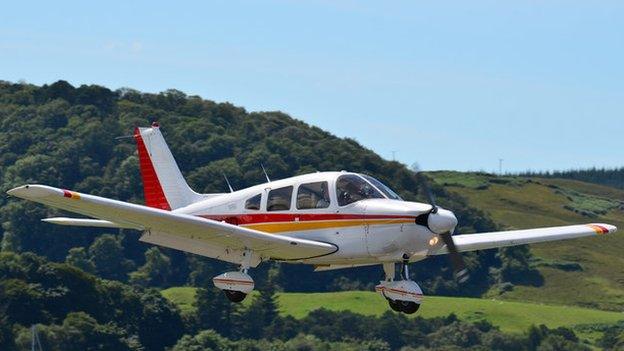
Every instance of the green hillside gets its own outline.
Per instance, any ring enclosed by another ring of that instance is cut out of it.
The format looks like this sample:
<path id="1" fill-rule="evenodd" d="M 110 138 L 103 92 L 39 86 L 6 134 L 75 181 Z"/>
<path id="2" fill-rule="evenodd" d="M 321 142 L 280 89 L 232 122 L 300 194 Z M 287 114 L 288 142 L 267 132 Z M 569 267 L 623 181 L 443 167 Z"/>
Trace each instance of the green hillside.
<path id="1" fill-rule="evenodd" d="M 497 326 L 504 332 L 517 333 L 525 332 L 531 325 L 543 324 L 551 328 L 563 326 L 573 328 L 582 325 L 601 323 L 613 323 L 624 319 L 624 313 L 558 305 L 549 305 L 487 299 L 426 296 L 422 308 L 411 317 L 419 316 L 429 318 L 446 316 L 452 313 L 456 314 L 460 319 L 473 322 L 485 319 Z M 373 315 L 380 316 L 389 309 L 383 298 L 375 292 L 363 291 L 347 291 L 328 293 L 278 293 L 278 302 L 281 315 L 290 315 L 296 318 L 303 318 L 311 312 L 320 308 L 336 311 L 348 310 L 365 315 Z M 191 313 L 196 289 L 191 287 L 174 287 L 162 291 L 163 296 L 173 302 L 184 311 Z M 252 300 L 248 299 L 246 304 Z"/>
<path id="2" fill-rule="evenodd" d="M 613 224 L 620 228 L 620 232 L 612 235 L 532 245 L 531 250 L 535 256 L 534 263 L 544 278 L 544 284 L 540 286 L 515 286 L 513 290 L 504 293 L 499 297 L 514 300 L 572 304 L 605 309 L 624 310 L 624 237 L 624 190 L 575 180 L 514 177 L 499 177 L 483 174 L 447 172 L 432 172 L 432 176 L 437 184 L 452 192 L 465 198 L 471 206 L 476 207 L 487 213 L 500 227 L 511 229 L 516 229 L 581 223 L 602 222 Z M 499 292 L 490 292 L 491 296 L 497 296 Z"/>

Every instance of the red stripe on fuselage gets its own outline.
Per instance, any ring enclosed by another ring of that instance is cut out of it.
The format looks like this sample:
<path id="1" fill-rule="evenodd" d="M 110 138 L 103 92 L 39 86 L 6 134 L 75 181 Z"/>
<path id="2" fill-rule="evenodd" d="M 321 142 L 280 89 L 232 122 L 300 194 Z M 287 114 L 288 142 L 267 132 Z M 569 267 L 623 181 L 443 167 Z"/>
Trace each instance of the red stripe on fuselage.
<path id="1" fill-rule="evenodd" d="M 171 210 L 159 180 L 156 173 L 150 157 L 140 133 L 139 128 L 135 128 L 134 137 L 136 141 L 139 158 L 140 170 L 143 184 L 145 201 L 146 206 L 167 210 Z"/>
<path id="2" fill-rule="evenodd" d="M 292 222 L 320 221 L 331 220 L 374 219 L 385 219 L 416 218 L 413 216 L 389 215 L 375 215 L 341 214 L 293 213 L 254 213 L 252 214 L 226 214 L 204 215 L 200 215 L 200 217 L 220 221 L 224 221 L 231 224 L 240 225 L 267 223 Z"/>

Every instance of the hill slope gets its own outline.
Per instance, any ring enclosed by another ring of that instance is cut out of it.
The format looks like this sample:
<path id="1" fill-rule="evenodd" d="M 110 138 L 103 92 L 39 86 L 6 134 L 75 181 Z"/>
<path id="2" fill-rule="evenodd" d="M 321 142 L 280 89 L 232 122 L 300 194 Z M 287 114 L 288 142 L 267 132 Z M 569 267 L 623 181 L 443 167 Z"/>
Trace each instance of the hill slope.
<path id="1" fill-rule="evenodd" d="M 471 206 L 476 207 L 485 212 L 501 227 L 512 229 L 596 222 L 604 222 L 616 225 L 621 230 L 614 235 L 532 245 L 531 249 L 537 259 L 535 263 L 544 277 L 544 285 L 537 287 L 517 286 L 511 291 L 503 293 L 502 298 L 518 300 L 573 304 L 624 311 L 624 234 L 624 190 L 575 180 L 515 177 L 500 177 L 484 174 L 445 172 L 432 172 L 431 177 L 448 191 L 465 198 Z"/>

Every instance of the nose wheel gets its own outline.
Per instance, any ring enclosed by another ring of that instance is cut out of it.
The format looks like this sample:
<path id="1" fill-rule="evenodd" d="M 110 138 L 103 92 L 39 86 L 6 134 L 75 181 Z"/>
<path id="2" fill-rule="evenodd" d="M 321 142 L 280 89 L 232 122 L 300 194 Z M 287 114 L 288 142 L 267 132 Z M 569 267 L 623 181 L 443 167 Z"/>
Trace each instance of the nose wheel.
<path id="1" fill-rule="evenodd" d="M 422 298 L 422 291 L 418 285 L 413 281 L 409 279 L 409 273 L 407 265 L 407 261 L 403 261 L 401 269 L 401 280 L 394 281 L 395 269 L 395 263 L 384 263 L 383 265 L 386 276 L 385 280 L 381 282 L 375 288 L 388 302 L 391 309 L 397 312 L 401 312 L 407 314 L 413 314 L 419 310 Z"/>
<path id="2" fill-rule="evenodd" d="M 389 304 L 392 310 L 396 311 L 397 312 L 402 312 L 408 314 L 412 314 L 418 311 L 421 305 L 415 302 L 400 300 L 394 300 L 388 299 Z"/>

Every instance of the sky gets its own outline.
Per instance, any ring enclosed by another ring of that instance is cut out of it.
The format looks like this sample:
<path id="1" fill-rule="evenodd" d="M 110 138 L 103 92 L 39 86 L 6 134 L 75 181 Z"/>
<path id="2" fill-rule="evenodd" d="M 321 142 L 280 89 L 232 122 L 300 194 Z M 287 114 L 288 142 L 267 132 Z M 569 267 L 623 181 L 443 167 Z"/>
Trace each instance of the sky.
<path id="1" fill-rule="evenodd" d="M 505 172 L 624 166 L 624 1 L 339 1 L 110 1 L 103 2 L 73 1 L 13 1 L 4 3 L 0 12 L 0 79 L 41 85 L 64 79 L 75 85 L 96 84 L 114 89 L 128 87 L 147 92 L 158 92 L 172 88 L 218 102 L 227 101 L 251 111 L 281 111 L 339 136 L 352 138 L 384 157 L 429 170 L 441 169 L 498 171 L 500 158 Z"/>

